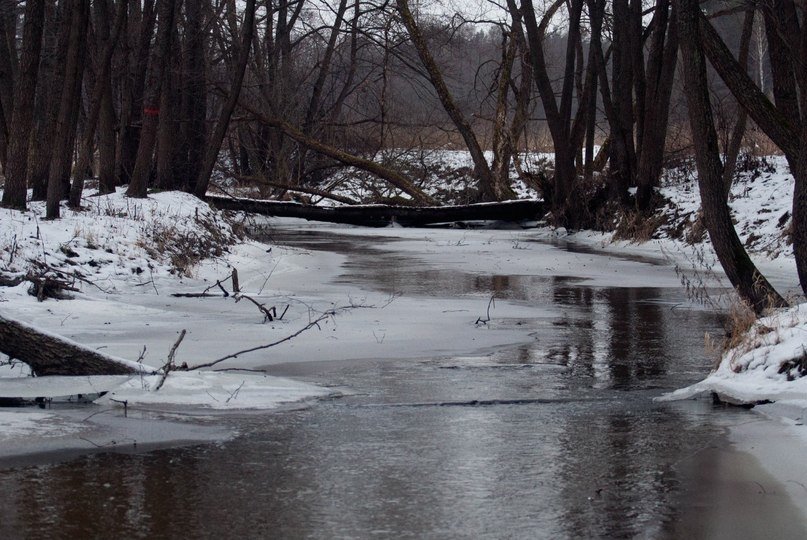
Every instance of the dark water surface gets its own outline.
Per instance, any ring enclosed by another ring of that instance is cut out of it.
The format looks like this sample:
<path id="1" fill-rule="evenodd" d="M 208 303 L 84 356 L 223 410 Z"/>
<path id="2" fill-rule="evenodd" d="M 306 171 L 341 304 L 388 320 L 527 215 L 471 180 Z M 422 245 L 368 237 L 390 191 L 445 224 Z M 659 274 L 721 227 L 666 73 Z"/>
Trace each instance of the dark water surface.
<path id="1" fill-rule="evenodd" d="M 748 421 L 752 412 L 717 409 L 705 400 L 663 405 L 650 399 L 664 390 L 696 381 L 707 369 L 702 337 L 705 331 L 720 331 L 720 321 L 713 313 L 689 307 L 678 290 L 645 288 L 591 288 L 570 276 L 483 276 L 429 269 L 399 255 L 363 247 L 354 240 L 321 234 L 285 237 L 284 242 L 352 254 L 341 280 L 410 295 L 447 297 L 478 294 L 527 303 L 551 300 L 560 314 L 552 320 L 499 322 L 520 325 L 535 337 L 534 343 L 464 357 L 428 360 L 326 362 L 273 366 L 271 372 L 352 389 L 356 394 L 297 410 L 230 418 L 242 435 L 229 442 L 135 454 L 96 454 L 61 463 L 0 470 L 0 538 L 31 537 L 333 538 L 597 538 L 697 536 L 704 531 L 692 524 L 693 494 L 703 492 L 703 483 L 721 481 L 710 474 L 718 453 L 729 446 L 724 434 L 727 424 Z M 778 501 L 774 516 L 793 523 L 792 508 Z M 784 535 L 803 533 L 796 522 Z M 697 509 L 698 517 L 709 513 L 708 502 Z"/>

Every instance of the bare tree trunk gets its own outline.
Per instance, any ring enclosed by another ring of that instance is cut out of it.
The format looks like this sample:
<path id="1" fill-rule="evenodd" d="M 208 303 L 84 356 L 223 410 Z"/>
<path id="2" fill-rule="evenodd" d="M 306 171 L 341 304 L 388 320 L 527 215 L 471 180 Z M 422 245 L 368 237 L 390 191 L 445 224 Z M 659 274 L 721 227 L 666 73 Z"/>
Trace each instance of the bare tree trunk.
<path id="1" fill-rule="evenodd" d="M 14 92 L 14 108 L 11 122 L 9 155 L 5 170 L 6 181 L 2 204 L 5 206 L 22 209 L 26 207 L 27 190 L 26 173 L 27 169 L 30 135 L 37 84 L 44 23 L 44 0 L 30 0 L 26 3 L 21 64 L 21 74 Z"/>
<path id="2" fill-rule="evenodd" d="M 662 170 L 671 96 L 678 53 L 677 13 L 668 0 L 661 0 L 655 5 L 657 10 L 650 51 L 646 70 L 647 82 L 645 92 L 644 107 L 641 111 L 643 127 L 642 136 L 639 142 L 640 149 L 636 173 L 637 194 L 636 199 L 637 209 L 642 212 L 650 211 L 653 188 L 657 187 Z"/>
<path id="3" fill-rule="evenodd" d="M 119 34 L 123 26 L 128 0 L 122 0 L 118 7 L 110 40 L 108 7 L 105 0 L 96 0 L 95 5 L 97 20 L 96 30 L 101 36 L 103 47 L 97 68 L 97 75 L 90 99 L 90 107 L 79 151 L 79 155 L 73 171 L 73 176 L 69 199 L 69 205 L 74 208 L 79 208 L 86 172 L 90 164 L 96 129 L 102 108 L 104 94 L 111 93 L 109 77 L 111 60 Z M 109 141 L 106 141 L 107 153 L 109 150 Z"/>
<path id="4" fill-rule="evenodd" d="M 13 12 L 14 6 L 11 0 L 0 0 L 0 166 L 5 171 L 9 133 L 9 124 L 12 120 L 15 79 L 15 72 L 14 65 L 17 53 L 11 46 L 16 38 L 16 30 L 7 18 L 6 13 Z"/>
<path id="5" fill-rule="evenodd" d="M 237 63 L 234 67 L 229 95 L 220 113 L 212 138 L 208 145 L 204 160 L 197 179 L 194 192 L 199 198 L 203 197 L 207 190 L 213 170 L 233 112 L 237 104 L 243 82 L 250 53 L 254 28 L 255 6 L 255 0 L 247 0 L 242 28 L 241 44 Z"/>
<path id="6" fill-rule="evenodd" d="M 175 0 L 166 0 L 158 3 L 158 16 L 157 35 L 154 50 L 149 67 L 148 83 L 143 103 L 143 119 L 136 161 L 130 182 L 126 194 L 131 197 L 146 198 L 157 132 L 161 90 L 165 68 L 169 57 L 175 9 Z"/>
<path id="7" fill-rule="evenodd" d="M 575 99 L 576 45 L 580 38 L 580 22 L 583 0 L 572 0 L 570 4 L 569 22 L 564 70 L 560 100 L 558 104 L 549 74 L 543 43 L 546 32 L 552 18 L 564 4 L 566 0 L 557 0 L 547 8 L 539 25 L 536 19 L 532 0 L 521 0 L 521 12 L 526 30 L 533 76 L 540 95 L 555 150 L 555 165 L 552 200 L 553 216 L 557 223 L 572 227 L 576 226 L 580 218 L 576 212 L 581 201 L 574 194 L 577 182 L 577 173 L 575 163 L 576 154 L 585 134 L 585 116 L 587 99 L 591 99 L 591 76 L 582 96 L 578 96 L 579 109 L 575 119 L 571 114 Z M 508 0 L 508 9 L 512 12 L 518 9 L 513 0 Z M 594 66 L 588 65 L 590 74 Z"/>
<path id="8" fill-rule="evenodd" d="M 83 74 L 87 27 L 89 16 L 89 0 L 75 0 L 71 16 L 66 66 L 58 117 L 54 134 L 48 180 L 46 211 L 46 219 L 57 219 L 60 213 L 59 209 L 60 201 L 67 195 L 64 184 L 65 176 L 69 177 L 69 170 L 72 159 L 72 148 L 71 141 L 75 133 L 75 121 L 77 117 L 77 110 L 80 105 L 80 93 Z"/>
<path id="9" fill-rule="evenodd" d="M 793 104 L 787 85 L 781 80 L 773 85 L 783 102 L 774 106 L 763 92 L 756 86 L 740 63 L 735 59 L 713 27 L 701 13 L 696 12 L 705 52 L 713 66 L 734 96 L 755 122 L 784 153 L 790 165 L 795 181 L 792 215 L 793 231 L 792 236 L 797 269 L 802 290 L 807 294 L 807 167 L 803 166 L 804 155 L 807 150 L 807 113 L 803 116 L 796 114 L 799 103 Z M 773 52 L 771 47 L 770 62 L 782 62 L 775 72 L 785 80 L 790 80 L 799 85 L 802 104 L 807 103 L 807 65 L 803 60 L 807 47 L 807 39 L 799 24 L 798 19 L 785 21 L 780 18 L 773 28 L 791 52 L 790 56 Z M 792 69 L 794 74 L 787 75 L 787 65 Z M 801 62 L 792 62 L 791 58 L 802 58 Z"/>
<path id="10" fill-rule="evenodd" d="M 183 165 L 180 180 L 181 188 L 186 191 L 193 190 L 204 156 L 207 133 L 206 115 L 207 111 L 206 63 L 205 56 L 205 34 L 201 0 L 185 0 L 186 26 L 186 34 L 184 62 L 182 70 L 184 74 L 181 89 L 181 106 L 182 116 L 180 160 Z"/>
<path id="11" fill-rule="evenodd" d="M 736 164 L 741 148 L 743 138 L 745 134 L 748 115 L 746 109 L 740 108 L 737 114 L 737 119 L 732 131 L 730 139 L 725 150 L 724 171 L 723 179 L 724 193 L 724 197 L 728 200 L 736 168 Z M 755 9 L 749 9 L 744 18 L 743 28 L 740 40 L 740 48 L 738 56 L 739 63 L 747 69 L 750 45 L 754 22 Z"/>
<path id="12" fill-rule="evenodd" d="M 697 0 L 675 0 L 679 13 L 679 30 L 681 38 L 683 72 L 698 173 L 698 181 L 705 224 L 717 256 L 728 278 L 743 299 L 759 314 L 772 307 L 782 307 L 788 305 L 758 270 L 748 256 L 734 229 L 728 206 L 723 195 L 723 170 L 717 136 L 714 126 L 707 80 L 706 65 L 699 27 L 699 16 L 700 10 Z"/>
<path id="13" fill-rule="evenodd" d="M 145 0 L 141 8 L 140 2 L 130 2 L 129 25 L 130 39 L 134 40 L 133 49 L 135 54 L 130 58 L 131 64 L 122 86 L 120 130 L 116 151 L 116 181 L 118 185 L 130 184 L 136 161 L 143 116 L 143 102 L 151 45 L 151 39 L 156 19 L 154 0 Z"/>
<path id="14" fill-rule="evenodd" d="M 634 110 L 634 68 L 632 44 L 634 40 L 632 33 L 634 23 L 628 0 L 613 0 L 614 19 L 620 23 L 614 25 L 612 92 L 613 112 L 609 119 L 612 142 L 609 169 L 610 182 L 613 198 L 623 203 L 627 202 L 628 188 L 635 173 L 636 151 L 633 138 L 635 121 Z"/>

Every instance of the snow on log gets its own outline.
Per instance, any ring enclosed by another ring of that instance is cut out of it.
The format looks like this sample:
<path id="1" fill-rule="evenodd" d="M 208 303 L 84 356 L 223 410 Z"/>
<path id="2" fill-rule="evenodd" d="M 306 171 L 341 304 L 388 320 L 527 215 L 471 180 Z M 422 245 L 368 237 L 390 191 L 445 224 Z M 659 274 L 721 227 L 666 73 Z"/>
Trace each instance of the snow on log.
<path id="1" fill-rule="evenodd" d="M 206 195 L 205 200 L 221 209 L 230 210 L 237 210 L 279 217 L 293 217 L 316 221 L 321 221 L 366 226 L 385 226 L 393 222 L 403 226 L 421 226 L 430 224 L 463 221 L 490 220 L 516 222 L 538 219 L 545 214 L 545 202 L 538 200 L 517 200 L 494 203 L 485 203 L 456 206 L 429 206 L 425 207 L 384 205 L 355 205 L 328 207 L 305 205 L 299 203 L 251 199 L 245 199 Z"/>
<path id="2" fill-rule="evenodd" d="M 118 375 L 133 374 L 150 369 L 137 363 L 106 355 L 80 344 L 21 322 L 0 315 L 0 353 L 28 364 L 36 376 L 55 375 Z"/>

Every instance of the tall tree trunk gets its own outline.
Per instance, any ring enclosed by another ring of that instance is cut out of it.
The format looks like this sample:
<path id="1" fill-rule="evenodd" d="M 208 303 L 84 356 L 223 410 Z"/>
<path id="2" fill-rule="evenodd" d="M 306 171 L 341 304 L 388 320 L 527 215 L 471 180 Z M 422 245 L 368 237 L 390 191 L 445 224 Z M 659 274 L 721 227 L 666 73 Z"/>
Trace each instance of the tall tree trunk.
<path id="1" fill-rule="evenodd" d="M 122 87 L 120 130 L 116 152 L 116 182 L 120 185 L 129 184 L 134 170 L 139 145 L 143 114 L 143 102 L 151 45 L 151 40 L 156 19 L 154 0 L 145 0 L 141 6 L 140 2 L 130 2 L 129 23 L 130 40 L 134 41 L 132 48 L 134 53 L 130 59 L 131 65 L 125 77 Z"/>
<path id="2" fill-rule="evenodd" d="M 651 208 L 653 189 L 658 186 L 662 170 L 671 96 L 678 53 L 677 11 L 668 0 L 660 0 L 656 5 L 657 12 L 647 64 L 646 74 L 647 80 L 643 112 L 643 130 L 639 145 L 641 149 L 639 154 L 636 175 L 637 192 L 636 201 L 637 209 L 642 212 L 648 212 Z"/>
<path id="3" fill-rule="evenodd" d="M 712 114 L 705 59 L 699 27 L 699 17 L 700 9 L 697 0 L 674 0 L 678 6 L 684 80 L 698 173 L 698 182 L 705 224 L 717 256 L 728 278 L 743 299 L 747 301 L 757 314 L 762 314 L 767 308 L 787 306 L 786 302 L 758 270 L 750 259 L 738 237 L 734 228 L 728 206 L 723 195 L 723 168 L 720 158 L 720 151 Z"/>
<path id="4" fill-rule="evenodd" d="M 185 0 L 186 26 L 186 36 L 184 62 L 182 70 L 184 74 L 181 89 L 182 132 L 180 153 L 182 166 L 180 182 L 183 190 L 189 191 L 194 187 L 204 155 L 207 138 L 207 126 L 206 122 L 207 104 L 205 45 L 205 34 L 201 0 Z"/>
<path id="5" fill-rule="evenodd" d="M 7 155 L 7 150 L 11 118 L 13 114 L 13 103 L 15 80 L 15 72 L 14 65 L 17 53 L 10 45 L 14 43 L 16 36 L 16 29 L 8 20 L 7 13 L 13 13 L 15 9 L 12 0 L 0 0 L 0 166 L 5 170 Z"/>
<path id="6" fill-rule="evenodd" d="M 111 93 L 111 84 L 109 79 L 111 59 L 120 33 L 122 29 L 125 18 L 127 0 L 122 0 L 118 6 L 110 39 L 108 7 L 105 0 L 96 0 L 94 5 L 96 12 L 96 31 L 99 35 L 100 42 L 103 46 L 96 70 L 97 75 L 90 99 L 90 109 L 86 120 L 84 132 L 80 145 L 78 158 L 73 171 L 73 177 L 69 200 L 70 207 L 79 208 L 86 172 L 90 164 L 96 129 L 102 109 L 104 95 Z M 105 142 L 108 153 L 110 141 Z"/>
<path id="7" fill-rule="evenodd" d="M 233 112 L 237 104 L 243 82 L 250 53 L 254 31 L 255 5 L 255 0 L 247 0 L 242 28 L 241 43 L 239 50 L 239 56 L 233 72 L 230 90 L 227 100 L 222 108 L 213 134 L 207 146 L 205 157 L 196 182 L 194 192 L 199 198 L 204 197 L 208 187 L 213 170 Z"/>
<path id="8" fill-rule="evenodd" d="M 533 76 L 541 98 L 555 153 L 555 165 L 552 200 L 553 216 L 556 223 L 575 228 L 580 219 L 578 212 L 581 201 L 575 195 L 577 180 L 575 161 L 576 155 L 585 134 L 585 114 L 589 108 L 585 105 L 591 98 L 591 75 L 582 96 L 578 96 L 579 105 L 576 118 L 571 117 L 574 102 L 576 49 L 580 36 L 580 22 L 583 0 L 572 0 L 570 4 L 569 21 L 564 70 L 560 100 L 560 105 L 556 100 L 545 57 L 543 41 L 552 18 L 566 2 L 562 0 L 557 0 L 547 8 L 539 25 L 536 19 L 532 0 L 522 0 L 520 11 L 526 30 Z M 517 9 L 514 0 L 508 0 L 508 9 L 512 12 Z M 589 74 L 595 66 L 589 65 Z"/>
<path id="9" fill-rule="evenodd" d="M 39 68 L 44 22 L 44 0 L 27 0 L 23 33 L 23 46 L 21 60 L 21 73 L 14 92 L 14 108 L 11 122 L 9 155 L 5 170 L 6 182 L 2 203 L 6 206 L 22 209 L 26 207 L 27 188 L 26 173 L 27 169 L 30 137 Z"/>
<path id="10" fill-rule="evenodd" d="M 130 182 L 126 194 L 131 197 L 146 198 L 149 178 L 153 162 L 153 156 L 157 133 L 161 88 L 170 49 L 175 9 L 175 0 L 165 0 L 158 3 L 158 16 L 157 35 L 153 54 L 149 66 L 148 83 L 143 103 L 143 119 L 136 161 Z"/>
<path id="11" fill-rule="evenodd" d="M 802 290 L 807 295 L 807 168 L 802 165 L 807 146 L 807 112 L 801 112 L 804 116 L 797 114 L 785 84 L 777 82 L 779 97 L 784 100 L 782 107 L 778 102 L 775 107 L 749 76 L 741 64 L 735 59 L 713 27 L 701 12 L 696 12 L 705 52 L 713 66 L 736 99 L 760 128 L 785 154 L 795 180 L 792 214 L 793 231 L 792 236 L 797 269 Z M 784 36 L 784 42 L 790 49 L 792 57 L 803 59 L 807 48 L 807 38 L 799 26 L 798 19 L 793 20 L 781 21 L 773 28 L 780 36 Z M 783 62 L 776 70 L 783 78 L 788 78 L 786 68 L 789 64 L 796 74 L 792 79 L 801 87 L 801 101 L 807 104 L 807 62 L 791 62 L 791 57 L 771 52 L 770 62 Z M 792 47 L 799 46 L 800 50 Z"/>
<path id="12" fill-rule="evenodd" d="M 725 151 L 723 182 L 723 191 L 725 199 L 728 201 L 738 158 L 746 128 L 748 114 L 746 110 L 740 107 L 737 114 L 737 118 Z M 747 10 L 744 18 L 743 29 L 741 34 L 738 58 L 739 63 L 747 69 L 750 46 L 754 23 L 755 12 L 753 8 Z"/>
<path id="13" fill-rule="evenodd" d="M 59 209 L 60 201 L 67 195 L 64 184 L 65 176 L 69 177 L 70 164 L 72 160 L 72 148 L 71 141 L 75 135 L 75 123 L 80 102 L 80 93 L 83 76 L 83 67 L 85 52 L 87 27 L 89 16 L 89 0 L 75 0 L 70 18 L 70 30 L 64 79 L 58 117 L 53 138 L 47 193 L 46 219 L 57 219 L 60 213 Z"/>

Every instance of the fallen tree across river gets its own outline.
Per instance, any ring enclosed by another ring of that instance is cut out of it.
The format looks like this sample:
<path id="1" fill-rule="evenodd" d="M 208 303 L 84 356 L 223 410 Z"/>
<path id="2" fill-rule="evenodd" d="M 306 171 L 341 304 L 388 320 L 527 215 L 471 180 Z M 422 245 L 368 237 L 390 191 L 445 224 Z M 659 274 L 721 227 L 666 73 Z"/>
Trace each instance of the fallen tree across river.
<path id="1" fill-rule="evenodd" d="M 453 206 L 434 206 L 354 205 L 329 207 L 308 205 L 293 202 L 246 199 L 207 195 L 205 200 L 221 209 L 243 211 L 277 217 L 292 217 L 315 221 L 321 221 L 375 227 L 386 226 L 394 222 L 402 226 L 422 226 L 435 224 L 468 221 L 497 221 L 520 222 L 539 219 L 545 214 L 545 202 L 538 200 L 521 200 Z"/>

